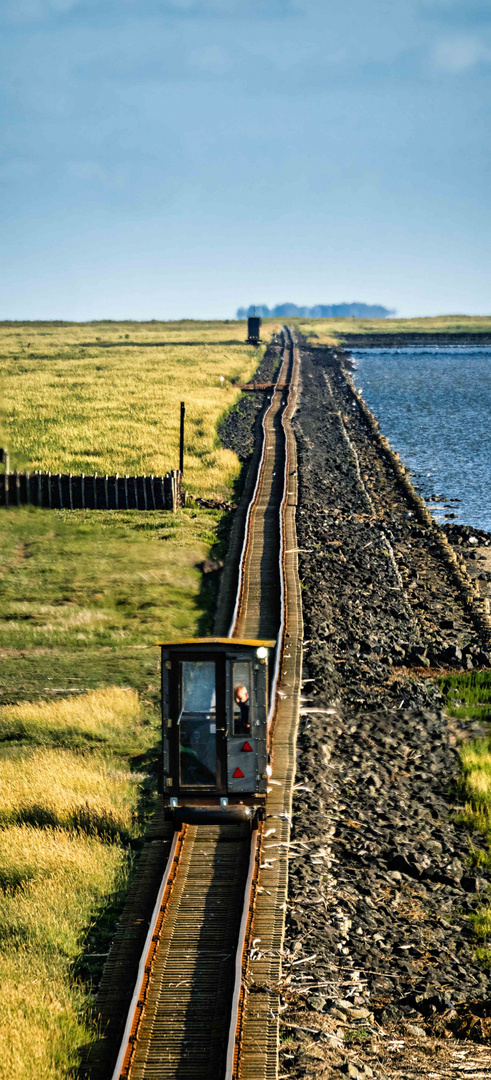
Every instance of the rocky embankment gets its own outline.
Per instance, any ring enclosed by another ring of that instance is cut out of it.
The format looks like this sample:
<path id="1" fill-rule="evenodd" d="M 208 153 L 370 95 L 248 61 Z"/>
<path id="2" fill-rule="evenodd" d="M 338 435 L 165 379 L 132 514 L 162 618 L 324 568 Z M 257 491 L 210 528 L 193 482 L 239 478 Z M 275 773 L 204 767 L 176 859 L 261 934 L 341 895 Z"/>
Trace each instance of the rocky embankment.
<path id="1" fill-rule="evenodd" d="M 303 348 L 303 394 L 295 422 L 298 441 L 300 493 L 297 523 L 305 623 L 304 682 L 290 865 L 290 883 L 285 952 L 280 1076 L 293 1078 L 351 1076 L 401 1077 L 480 1075 L 491 1075 L 491 1054 L 483 1044 L 491 1033 L 491 1006 L 488 975 L 475 960 L 472 918 L 491 884 L 491 872 L 477 868 L 472 852 L 485 843 L 457 823 L 455 810 L 459 770 L 455 734 L 444 715 L 441 694 L 430 677 L 447 670 L 480 668 L 490 663 L 488 623 L 462 560 L 456 560 L 442 533 L 424 513 L 355 396 L 339 350 Z M 453 526 L 452 544 L 470 554 L 470 538 Z M 479 537 L 481 552 L 490 539 Z"/>

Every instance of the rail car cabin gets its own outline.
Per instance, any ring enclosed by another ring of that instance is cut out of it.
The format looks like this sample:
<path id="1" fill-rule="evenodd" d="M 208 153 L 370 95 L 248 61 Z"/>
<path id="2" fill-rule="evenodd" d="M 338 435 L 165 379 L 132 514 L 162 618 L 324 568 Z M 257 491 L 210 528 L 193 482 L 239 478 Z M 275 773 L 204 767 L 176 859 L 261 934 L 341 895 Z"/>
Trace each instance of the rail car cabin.
<path id="1" fill-rule="evenodd" d="M 267 788 L 268 657 L 275 645 L 274 641 L 209 638 L 167 643 L 160 642 L 162 661 L 162 793 L 166 817 L 172 818 L 175 823 L 234 819 L 254 821 L 262 815 Z"/>
<path id="2" fill-rule="evenodd" d="M 251 316 L 248 319 L 248 335 L 246 343 L 256 345 L 260 343 L 260 337 L 261 317 Z"/>

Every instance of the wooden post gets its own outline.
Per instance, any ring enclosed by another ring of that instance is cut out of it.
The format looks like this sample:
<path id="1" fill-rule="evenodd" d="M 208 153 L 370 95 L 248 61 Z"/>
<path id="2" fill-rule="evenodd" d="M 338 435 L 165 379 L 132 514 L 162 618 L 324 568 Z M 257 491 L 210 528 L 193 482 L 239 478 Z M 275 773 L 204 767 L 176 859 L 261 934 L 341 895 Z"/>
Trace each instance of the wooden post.
<path id="1" fill-rule="evenodd" d="M 97 509 L 97 473 L 95 473 L 93 479 L 93 487 L 94 505 L 94 509 Z"/>
<path id="2" fill-rule="evenodd" d="M 179 468 L 181 473 L 183 472 L 184 450 L 184 432 L 185 410 L 185 402 L 181 401 L 180 414 L 180 443 L 179 464 Z"/>
<path id="3" fill-rule="evenodd" d="M 147 480 L 146 473 L 143 477 L 143 485 L 144 505 L 144 509 L 148 511 L 147 490 Z"/>
<path id="4" fill-rule="evenodd" d="M 126 510 L 130 509 L 129 508 L 128 489 L 128 474 L 125 474 L 124 483 L 125 496 Z"/>
<path id="5" fill-rule="evenodd" d="M 137 482 L 137 478 L 135 475 L 134 480 L 134 486 L 135 504 L 135 508 L 138 509 L 138 495 Z"/>
<path id="6" fill-rule="evenodd" d="M 4 462 L 5 470 L 5 506 L 9 506 L 9 453 L 7 448 L 0 448 L 0 461 Z"/>
<path id="7" fill-rule="evenodd" d="M 48 490 L 48 503 L 50 510 L 52 507 L 52 496 L 51 477 L 51 473 L 49 470 L 47 474 Z"/>
<path id="8" fill-rule="evenodd" d="M 60 473 L 58 475 L 58 491 L 60 508 L 63 508 L 63 503 L 62 482 L 62 477 Z"/>
<path id="9" fill-rule="evenodd" d="M 38 469 L 37 476 L 37 500 L 38 506 L 42 506 L 42 500 L 43 502 L 42 493 L 42 474 Z"/>
<path id="10" fill-rule="evenodd" d="M 153 509 L 156 510 L 155 484 L 155 481 L 154 474 L 151 474 L 150 480 L 151 484 L 151 493 L 152 497 Z"/>
<path id="11" fill-rule="evenodd" d="M 119 508 L 119 494 L 118 490 L 119 480 L 119 475 L 117 472 L 115 475 L 115 507 L 117 511 Z"/>
<path id="12" fill-rule="evenodd" d="M 70 472 L 69 477 L 69 504 L 70 510 L 73 510 L 73 494 L 72 479 L 72 475 Z"/>
<path id="13" fill-rule="evenodd" d="M 25 475 L 26 493 L 26 504 L 30 504 L 31 501 L 30 496 L 30 472 L 26 471 Z"/>
<path id="14" fill-rule="evenodd" d="M 108 474 L 105 474 L 105 510 L 109 509 L 108 488 Z"/>

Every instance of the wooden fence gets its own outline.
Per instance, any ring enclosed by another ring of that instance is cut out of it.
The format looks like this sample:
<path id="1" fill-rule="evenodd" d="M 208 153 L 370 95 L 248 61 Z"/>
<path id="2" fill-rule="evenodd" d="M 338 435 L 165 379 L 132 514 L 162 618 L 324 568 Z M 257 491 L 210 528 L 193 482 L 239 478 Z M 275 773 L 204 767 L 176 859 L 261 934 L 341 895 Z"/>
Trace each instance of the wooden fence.
<path id="1" fill-rule="evenodd" d="M 126 510 L 175 510 L 182 505 L 182 473 L 178 470 L 173 470 L 162 477 L 152 476 L 88 475 L 57 474 L 34 472 L 0 474 L 0 506 L 31 505 L 56 509 Z"/>

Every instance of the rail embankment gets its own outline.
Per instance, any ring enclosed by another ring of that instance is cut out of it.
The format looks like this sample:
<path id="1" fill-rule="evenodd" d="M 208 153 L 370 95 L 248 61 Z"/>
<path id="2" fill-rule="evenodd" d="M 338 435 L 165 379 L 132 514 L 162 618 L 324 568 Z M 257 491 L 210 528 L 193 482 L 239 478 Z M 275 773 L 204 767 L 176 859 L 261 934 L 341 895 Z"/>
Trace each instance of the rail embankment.
<path id="1" fill-rule="evenodd" d="M 488 973 L 476 954 L 475 925 L 491 882 L 485 838 L 457 818 L 460 765 L 455 724 L 449 724 L 436 678 L 445 673 L 489 668 L 489 616 L 468 569 L 427 512 L 355 390 L 338 349 L 303 348 L 303 394 L 296 420 L 300 489 L 297 524 L 305 622 L 304 685 L 292 840 L 284 984 L 282 1074 L 294 1077 L 337 1077 L 340 1068 L 352 1076 L 412 1077 L 428 1074 L 429 1065 L 443 1077 L 460 1075 L 457 1057 L 463 1051 L 468 1064 L 491 1065 L 491 1055 L 485 1047 L 454 1042 L 454 1037 L 485 1042 L 491 1033 Z"/>

